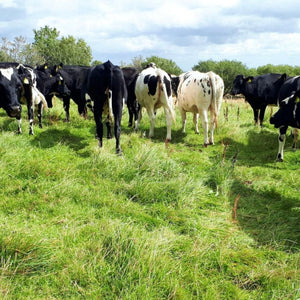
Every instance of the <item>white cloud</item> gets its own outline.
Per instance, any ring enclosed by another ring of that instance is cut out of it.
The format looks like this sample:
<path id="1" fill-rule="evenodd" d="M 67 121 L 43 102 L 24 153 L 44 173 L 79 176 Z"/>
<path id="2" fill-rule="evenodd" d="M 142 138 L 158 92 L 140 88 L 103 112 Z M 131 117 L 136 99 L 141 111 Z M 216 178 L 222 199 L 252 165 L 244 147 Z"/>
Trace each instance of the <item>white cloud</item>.
<path id="1" fill-rule="evenodd" d="M 213 59 L 235 59 L 254 66 L 265 62 L 276 64 L 284 63 L 297 64 L 296 58 L 300 53 L 299 47 L 300 19 L 298 15 L 300 7 L 300 2 L 295 0 L 276 1 L 272 0 L 261 1 L 255 0 L 248 1 L 230 0 L 190 0 L 186 2 L 179 0 L 154 0 L 150 1 L 136 0 L 88 0 L 84 1 L 54 0 L 50 2 L 45 0 L 0 0 L 0 6 L 4 12 L 0 17 L 0 28 L 3 36 L 9 38 L 21 35 L 33 40 L 33 29 L 39 29 L 47 25 L 58 30 L 61 36 L 71 35 L 77 38 L 83 38 L 91 48 L 95 59 L 103 60 L 112 57 L 118 62 L 131 59 L 140 55 L 144 57 L 155 55 L 171 59 L 184 69 L 188 70 L 200 60 Z"/>

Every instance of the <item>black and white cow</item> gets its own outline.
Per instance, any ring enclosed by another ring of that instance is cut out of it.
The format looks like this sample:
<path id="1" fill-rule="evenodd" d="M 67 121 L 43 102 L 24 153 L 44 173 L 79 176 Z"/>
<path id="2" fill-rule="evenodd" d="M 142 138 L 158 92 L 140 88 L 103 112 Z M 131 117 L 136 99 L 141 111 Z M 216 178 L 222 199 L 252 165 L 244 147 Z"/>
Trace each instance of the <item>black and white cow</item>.
<path id="1" fill-rule="evenodd" d="M 172 94 L 171 79 L 169 75 L 163 70 L 156 67 L 154 63 L 151 63 L 139 74 L 136 81 L 135 92 L 138 101 L 141 107 L 136 125 L 136 129 L 138 129 L 140 121 L 142 117 L 142 107 L 146 108 L 150 121 L 150 129 L 149 136 L 150 138 L 154 136 L 154 129 L 156 116 L 156 112 L 158 108 L 163 107 L 165 112 L 167 129 L 166 141 L 171 141 L 171 131 L 172 121 L 176 122 L 175 121 L 175 113 L 173 109 L 173 101 Z"/>
<path id="2" fill-rule="evenodd" d="M 289 77 L 284 83 L 281 87 L 278 96 L 278 100 L 280 104 L 280 108 L 270 120 L 270 123 L 275 125 L 276 128 L 279 128 L 279 138 L 278 136 L 279 144 L 279 148 L 277 156 L 277 161 L 283 161 L 283 153 L 286 137 L 286 132 L 289 126 L 293 127 L 293 133 L 294 139 L 292 149 L 295 151 L 297 147 L 298 136 L 299 122 L 299 108 L 300 86 L 300 75 L 295 77 Z"/>
<path id="3" fill-rule="evenodd" d="M 54 66 L 51 71 L 52 75 L 60 74 L 64 80 L 64 82 L 70 92 L 69 96 L 66 94 L 58 96 L 63 99 L 63 104 L 66 115 L 66 121 L 69 122 L 70 118 L 69 112 L 70 102 L 70 97 L 77 105 L 79 114 L 85 116 L 86 118 L 87 112 L 85 95 L 87 91 L 87 81 L 88 75 L 92 67 L 86 66 L 65 66 L 61 64 L 58 66 Z M 51 103 L 48 104 L 51 105 Z"/>
<path id="4" fill-rule="evenodd" d="M 111 125 L 114 120 L 114 131 L 116 142 L 116 153 L 119 154 L 121 153 L 120 141 L 121 123 L 123 103 L 127 101 L 127 90 L 122 70 L 117 66 L 113 65 L 109 60 L 103 64 L 98 65 L 92 68 L 89 73 L 87 83 L 87 96 L 90 97 L 93 107 L 94 117 L 96 125 L 96 137 L 99 142 L 99 147 L 102 147 L 103 131 L 102 114 L 106 114 L 107 137 L 111 139 Z"/>
<path id="5" fill-rule="evenodd" d="M 183 132 L 185 132 L 186 122 L 186 112 L 191 112 L 194 114 L 193 118 L 195 126 L 195 132 L 199 135 L 198 122 L 198 117 L 200 117 L 204 134 L 204 146 L 214 144 L 214 129 L 215 129 L 223 98 L 224 88 L 224 83 L 221 77 L 213 72 L 203 73 L 196 71 L 191 71 L 182 74 L 177 78 L 173 78 L 173 89 L 175 86 L 175 91 L 174 91 L 178 101 L 178 105 L 181 115 Z M 208 112 L 210 112 L 210 135 L 208 138 Z"/>
<path id="6" fill-rule="evenodd" d="M 132 67 L 123 67 L 122 70 L 124 77 L 127 89 L 128 94 L 127 105 L 129 116 L 129 121 L 128 126 L 132 128 L 133 122 L 133 117 L 136 125 L 138 117 L 140 106 L 136 98 L 135 92 L 135 88 L 136 80 L 139 74 L 137 69 Z"/>
<path id="7" fill-rule="evenodd" d="M 0 107 L 4 109 L 9 117 L 16 118 L 18 122 L 18 133 L 21 133 L 21 114 L 22 108 L 20 102 L 21 95 L 23 88 L 22 82 L 20 80 L 15 69 L 11 68 L 0 68 Z"/>
<path id="8" fill-rule="evenodd" d="M 283 161 L 283 153 L 286 137 L 286 132 L 289 126 L 290 126 L 296 129 L 300 129 L 300 91 L 298 91 L 293 93 L 288 97 L 281 101 L 279 109 L 270 119 L 270 123 L 274 125 L 275 127 L 279 129 L 279 148 L 277 156 L 277 161 Z M 296 145 L 298 138 L 298 130 L 294 130 L 294 140 L 293 149 L 296 150 Z"/>
<path id="9" fill-rule="evenodd" d="M 38 105 L 38 112 L 40 124 L 41 124 L 41 117 L 43 106 L 47 107 L 46 101 L 43 95 L 39 91 L 36 86 L 36 76 L 33 70 L 30 66 L 26 66 L 15 62 L 0 62 L 0 68 L 6 68 L 11 67 L 16 70 L 18 76 L 23 86 L 20 101 L 22 104 L 26 104 L 27 108 L 29 124 L 29 134 L 34 134 L 33 128 L 34 118 L 34 107 Z M 19 127 L 19 133 L 22 133 L 21 127 Z M 20 123 L 21 125 L 21 118 Z"/>
<path id="10" fill-rule="evenodd" d="M 245 96 L 245 100 L 249 103 L 253 110 L 254 116 L 255 125 L 257 125 L 259 120 L 260 126 L 263 126 L 263 121 L 266 108 L 269 105 L 278 106 L 278 94 L 281 87 L 287 78 L 287 74 L 274 74 L 270 73 L 272 74 L 267 74 L 253 77 L 253 76 L 244 77 L 243 75 L 237 75 L 233 83 L 233 87 L 231 91 L 232 95 L 242 94 Z"/>

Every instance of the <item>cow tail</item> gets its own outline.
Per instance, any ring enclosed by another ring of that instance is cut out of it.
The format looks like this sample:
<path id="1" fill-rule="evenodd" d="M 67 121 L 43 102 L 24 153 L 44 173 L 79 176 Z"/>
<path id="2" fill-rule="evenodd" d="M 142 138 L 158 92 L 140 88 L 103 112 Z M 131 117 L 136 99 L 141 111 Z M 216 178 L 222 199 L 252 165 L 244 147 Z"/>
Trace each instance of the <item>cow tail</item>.
<path id="1" fill-rule="evenodd" d="M 214 74 L 211 72 L 209 72 L 209 79 L 211 87 L 212 95 L 212 101 L 213 111 L 213 115 L 215 126 L 216 128 L 218 124 L 218 113 L 217 92 L 217 88 Z"/>
<path id="2" fill-rule="evenodd" d="M 47 102 L 43 94 L 41 93 L 40 92 L 41 96 L 40 94 L 43 105 L 43 109 L 45 110 L 49 107 L 48 106 Z"/>
<path id="3" fill-rule="evenodd" d="M 165 99 L 169 99 L 167 92 L 166 86 L 164 82 L 163 81 L 163 75 L 159 73 L 159 94 L 158 96 L 160 100 L 161 87 L 162 87 L 165 97 Z M 175 114 L 173 107 L 173 99 L 171 103 L 170 104 L 168 100 L 168 109 L 171 115 L 172 120 L 175 124 L 176 123 L 176 119 Z"/>
<path id="4" fill-rule="evenodd" d="M 37 103 L 32 103 L 35 104 L 39 104 L 41 101 L 43 104 L 43 108 L 45 111 L 48 107 L 47 101 L 46 100 L 44 96 L 39 90 L 37 90 L 39 89 L 33 86 L 32 88 L 33 88 L 38 97 L 40 101 Z"/>
<path id="5" fill-rule="evenodd" d="M 107 90 L 106 91 L 108 99 L 109 118 L 111 120 L 113 120 L 113 116 L 112 101 L 112 91 L 113 73 L 113 65 L 108 60 L 108 62 L 104 64 L 107 71 L 109 71 L 108 82 Z"/>

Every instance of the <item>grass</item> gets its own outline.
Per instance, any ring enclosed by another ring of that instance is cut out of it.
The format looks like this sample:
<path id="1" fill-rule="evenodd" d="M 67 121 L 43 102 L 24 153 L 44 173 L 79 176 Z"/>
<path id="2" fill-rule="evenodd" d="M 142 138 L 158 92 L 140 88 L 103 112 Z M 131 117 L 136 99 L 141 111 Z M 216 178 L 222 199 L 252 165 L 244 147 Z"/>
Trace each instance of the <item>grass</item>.
<path id="1" fill-rule="evenodd" d="M 16 122 L 0 111 L 0 122 L 0 298 L 7 299 L 252 299 L 300 299 L 300 197 L 299 178 L 300 152 L 291 152 L 292 139 L 287 139 L 284 163 L 275 163 L 278 132 L 269 124 L 266 116 L 265 127 L 261 129 L 253 125 L 252 110 L 242 101 L 223 103 L 223 108 L 228 107 L 229 115 L 227 122 L 221 113 L 215 136 L 215 146 L 203 148 L 203 134 L 195 135 L 192 125 L 192 116 L 188 115 L 187 134 L 181 133 L 181 120 L 177 111 L 177 123 L 173 126 L 171 143 L 164 145 L 166 130 L 163 113 L 158 113 L 154 139 L 150 140 L 143 135 L 149 131 L 149 121 L 145 113 L 138 133 L 127 128 L 127 114 L 124 110 L 121 143 L 123 157 L 115 155 L 115 141 L 104 139 L 104 147 L 100 150 L 95 139 L 95 125 L 91 115 L 85 120 L 78 116 L 75 105 L 71 107 L 71 123 L 65 123 L 61 102 L 57 102 L 51 111 L 45 115 L 43 130 L 35 126 L 35 136 L 27 135 L 28 121 L 23 121 L 23 135 L 16 135 Z M 239 120 L 237 114 L 238 106 L 240 110 Z"/>

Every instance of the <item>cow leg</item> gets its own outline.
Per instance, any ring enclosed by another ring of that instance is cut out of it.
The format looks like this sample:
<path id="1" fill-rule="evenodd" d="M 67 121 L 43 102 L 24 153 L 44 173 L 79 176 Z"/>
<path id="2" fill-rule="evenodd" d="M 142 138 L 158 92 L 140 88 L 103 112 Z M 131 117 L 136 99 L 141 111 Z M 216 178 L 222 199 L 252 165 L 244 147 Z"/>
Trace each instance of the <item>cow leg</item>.
<path id="1" fill-rule="evenodd" d="M 129 118 L 128 127 L 132 127 L 133 123 L 133 114 L 132 107 L 131 109 L 128 105 L 128 110 Z"/>
<path id="2" fill-rule="evenodd" d="M 259 118 L 260 126 L 263 127 L 264 113 L 265 115 L 266 106 L 262 106 L 264 107 L 261 107 L 259 114 Z"/>
<path id="3" fill-rule="evenodd" d="M 103 145 L 103 132 L 102 115 L 102 108 L 96 107 L 94 107 L 94 118 L 96 125 L 96 138 L 98 139 L 98 143 L 99 147 L 102 147 Z"/>
<path id="4" fill-rule="evenodd" d="M 199 114 L 195 113 L 194 113 L 193 117 L 193 121 L 195 126 L 195 133 L 198 134 L 199 134 L 198 122 L 199 118 Z"/>
<path id="5" fill-rule="evenodd" d="M 116 142 L 116 154 L 120 154 L 122 151 L 121 152 L 120 141 L 121 125 L 121 118 L 115 118 L 114 127 L 114 131 Z"/>
<path id="6" fill-rule="evenodd" d="M 171 113 L 168 108 L 164 107 L 164 109 L 166 117 L 167 134 L 166 139 L 167 141 L 171 141 L 171 132 L 172 122 L 172 118 Z"/>
<path id="7" fill-rule="evenodd" d="M 70 104 L 70 98 L 68 97 L 63 97 L 63 107 L 65 111 L 66 116 L 65 121 L 65 122 L 69 122 L 70 120 L 69 112 Z"/>
<path id="8" fill-rule="evenodd" d="M 279 129 L 279 135 L 278 139 L 279 143 L 279 147 L 278 151 L 277 158 L 276 160 L 280 162 L 283 162 L 283 153 L 286 137 L 286 135 L 287 127 L 283 127 Z"/>
<path id="9" fill-rule="evenodd" d="M 22 130 L 21 125 L 22 121 L 21 116 L 16 118 L 18 125 L 18 129 L 17 133 L 20 134 L 22 134 Z"/>
<path id="10" fill-rule="evenodd" d="M 182 122 L 182 133 L 185 133 L 186 123 L 186 112 L 181 108 L 180 107 L 180 111 Z"/>
<path id="11" fill-rule="evenodd" d="M 298 138 L 299 132 L 298 128 L 293 128 L 293 143 L 292 150 L 295 151 L 296 151 L 297 147 Z"/>
<path id="12" fill-rule="evenodd" d="M 199 115 L 201 119 L 202 125 L 204 136 L 204 144 L 205 148 L 209 143 L 208 136 L 208 120 L 207 111 L 201 111 L 200 110 Z"/>
<path id="13" fill-rule="evenodd" d="M 138 117 L 136 121 L 135 122 L 135 130 L 138 130 L 140 122 L 142 118 L 142 108 L 141 108 L 138 113 Z"/>
<path id="14" fill-rule="evenodd" d="M 156 118 L 156 115 L 153 109 L 154 108 L 148 108 L 147 111 L 149 116 L 150 124 L 149 138 L 155 137 L 154 136 L 154 130 Z"/>
<path id="15" fill-rule="evenodd" d="M 210 145 L 214 145 L 214 132 L 216 124 L 216 120 L 213 114 L 213 112 L 211 112 L 210 128 L 210 132 L 209 143 Z"/>
<path id="16" fill-rule="evenodd" d="M 111 127 L 111 122 L 109 118 L 109 117 L 108 115 L 106 121 L 107 135 L 107 139 L 111 139 L 112 138 Z"/>
<path id="17" fill-rule="evenodd" d="M 34 121 L 34 114 L 33 105 L 27 104 L 28 113 L 29 127 L 29 135 L 34 135 L 33 125 Z"/>
<path id="18" fill-rule="evenodd" d="M 136 104 L 135 108 L 134 109 L 134 116 L 135 124 L 136 124 L 139 117 L 140 112 L 141 110 L 141 106 L 140 108 L 139 104 Z"/>
<path id="19" fill-rule="evenodd" d="M 257 109 L 253 109 L 254 117 L 255 126 L 256 125 L 258 125 L 258 118 L 259 110 Z"/>
<path id="20" fill-rule="evenodd" d="M 38 105 L 38 116 L 39 124 L 39 128 L 42 128 L 43 127 L 42 122 L 42 114 L 43 104 L 41 101 Z"/>

